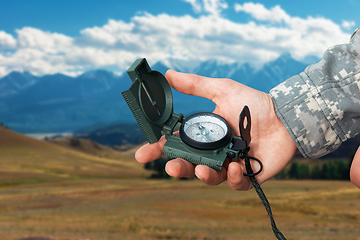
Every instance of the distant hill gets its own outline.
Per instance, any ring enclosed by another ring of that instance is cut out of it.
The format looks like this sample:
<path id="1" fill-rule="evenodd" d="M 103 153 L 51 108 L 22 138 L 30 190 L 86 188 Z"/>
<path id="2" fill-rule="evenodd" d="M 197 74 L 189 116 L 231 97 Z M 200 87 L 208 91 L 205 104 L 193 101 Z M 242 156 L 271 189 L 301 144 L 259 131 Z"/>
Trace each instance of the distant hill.
<path id="1" fill-rule="evenodd" d="M 50 142 L 38 140 L 28 137 L 12 131 L 4 127 L 0 127 L 0 185 L 6 185 L 36 182 L 54 181 L 64 179 L 100 178 L 102 177 L 119 178 L 138 177 L 150 174 L 144 170 L 142 165 L 137 163 L 134 159 L 133 155 L 134 151 L 126 152 L 118 152 L 88 140 L 73 140 L 72 145 L 65 143 L 72 141 L 64 139 L 55 140 Z"/>
<path id="2" fill-rule="evenodd" d="M 74 137 L 81 138 L 90 139 L 101 144 L 117 149 L 127 149 L 133 145 L 138 145 L 143 143 L 147 141 L 142 131 L 137 123 L 122 123 L 110 124 L 100 123 L 74 132 Z M 319 159 L 338 159 L 351 160 L 360 144 L 360 135 L 346 141 L 335 151 Z M 296 158 L 302 158 L 301 154 L 297 152 Z"/>
<path id="3" fill-rule="evenodd" d="M 108 146 L 117 147 L 127 145 L 137 145 L 143 143 L 147 141 L 141 129 L 137 123 L 119 123 L 117 124 L 113 124 L 93 129 L 91 127 L 88 131 L 87 128 L 78 130 L 74 132 L 74 137 L 79 138 L 83 138 L 90 139 L 98 143 Z"/>
<path id="4" fill-rule="evenodd" d="M 92 139 L 84 138 L 64 137 L 66 138 L 57 138 L 46 140 L 50 142 L 68 149 L 74 150 L 80 152 L 91 155 L 91 156 L 95 156 L 103 158 L 118 160 L 122 161 L 122 159 L 130 157 L 131 159 L 131 164 L 134 164 L 134 152 L 138 149 L 139 145 L 133 144 L 126 146 L 128 147 L 123 147 L 121 152 L 116 150 L 112 147 L 102 145 Z"/>
<path id="5" fill-rule="evenodd" d="M 47 75 L 39 77 L 26 73 L 13 72 L 0 79 L 0 121 L 14 130 L 23 133 L 48 133 L 67 132 L 86 127 L 99 122 L 111 123 L 116 122 L 136 122 L 122 97 L 121 92 L 125 90 L 131 86 L 131 82 L 126 73 L 119 76 L 104 70 L 95 70 L 83 74 L 77 77 L 71 77 L 61 74 Z M 227 64 L 214 60 L 202 62 L 189 62 L 171 59 L 156 63 L 151 69 L 165 73 L 170 67 L 176 70 L 194 73 L 210 77 L 230 78 L 260 90 L 267 92 L 273 87 L 284 80 L 303 71 L 306 65 L 291 58 L 290 54 L 284 54 L 277 59 L 266 64 L 261 69 L 256 69 L 248 64 Z M 174 90 L 173 95 L 174 103 L 174 112 L 186 115 L 201 111 L 210 111 L 214 110 L 214 104 L 209 100 L 181 94 Z"/>
<path id="6" fill-rule="evenodd" d="M 127 118 L 131 118 L 131 112 L 125 108 L 126 104 L 121 95 L 121 91 L 127 88 L 131 85 L 131 81 L 121 81 L 122 77 L 117 76 L 112 73 L 101 70 L 85 73 L 76 78 L 69 77 L 62 74 L 48 75 L 38 78 L 35 83 L 22 90 L 10 95 L 6 95 L 8 87 L 5 87 L 4 78 L 0 79 L 0 96 L 5 96 L 0 98 L 0 121 L 16 131 L 24 133 L 55 132 L 65 132 L 80 128 L 102 121 L 113 122 L 119 120 L 120 116 Z M 125 110 L 121 115 L 121 109 Z M 18 73 L 14 75 L 22 75 Z"/>

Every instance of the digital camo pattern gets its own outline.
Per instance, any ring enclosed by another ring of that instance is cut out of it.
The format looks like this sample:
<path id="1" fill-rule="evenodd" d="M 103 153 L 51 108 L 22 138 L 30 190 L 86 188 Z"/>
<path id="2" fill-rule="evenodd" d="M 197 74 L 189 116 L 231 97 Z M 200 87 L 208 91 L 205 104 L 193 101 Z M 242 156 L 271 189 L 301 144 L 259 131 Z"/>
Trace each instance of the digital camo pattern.
<path id="1" fill-rule="evenodd" d="M 349 44 L 337 45 L 328 49 L 320 62 L 310 65 L 300 74 L 292 77 L 277 86 L 270 91 L 271 96 L 275 105 L 276 112 L 278 116 L 284 124 L 297 146 L 300 152 L 307 158 L 317 158 L 327 154 L 337 149 L 342 143 L 348 139 L 356 136 L 360 130 L 360 32 L 359 27 L 352 36 Z"/>

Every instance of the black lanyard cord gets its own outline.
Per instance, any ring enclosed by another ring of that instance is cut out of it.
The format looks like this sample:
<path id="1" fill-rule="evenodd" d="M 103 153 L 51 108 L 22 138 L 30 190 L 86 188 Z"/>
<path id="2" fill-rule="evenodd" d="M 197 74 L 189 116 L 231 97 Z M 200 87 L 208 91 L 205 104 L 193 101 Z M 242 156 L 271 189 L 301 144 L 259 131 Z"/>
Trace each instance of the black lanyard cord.
<path id="1" fill-rule="evenodd" d="M 239 117 L 239 123 L 240 137 L 235 140 L 232 145 L 231 150 L 238 151 L 238 155 L 234 152 L 229 151 L 227 154 L 230 162 L 238 157 L 245 160 L 245 164 L 247 173 L 243 173 L 243 175 L 249 177 L 249 178 L 259 197 L 264 205 L 270 219 L 273 232 L 277 239 L 282 240 L 287 240 L 277 227 L 275 223 L 270 205 L 262 189 L 255 176 L 259 174 L 263 170 L 263 166 L 261 161 L 254 157 L 249 156 L 248 154 L 250 150 L 249 146 L 251 139 L 250 131 L 251 127 L 251 122 L 250 111 L 248 107 L 245 105 Z M 253 171 L 250 163 L 250 159 L 254 160 L 259 163 L 260 168 L 255 174 Z"/>
<path id="2" fill-rule="evenodd" d="M 253 157 L 248 156 L 247 154 L 248 153 L 244 154 L 245 164 L 247 172 L 247 173 L 248 174 L 244 173 L 245 176 L 248 176 L 251 182 L 257 193 L 263 204 L 264 205 L 270 219 L 273 232 L 277 239 L 282 240 L 286 240 L 286 239 L 279 229 L 277 227 L 274 219 L 273 216 L 271 208 L 267 198 L 264 193 L 257 180 L 255 176 L 262 170 L 262 165 L 261 161 Z M 260 170 L 256 173 L 254 174 L 250 163 L 250 159 L 252 159 L 256 161 L 260 164 Z"/>

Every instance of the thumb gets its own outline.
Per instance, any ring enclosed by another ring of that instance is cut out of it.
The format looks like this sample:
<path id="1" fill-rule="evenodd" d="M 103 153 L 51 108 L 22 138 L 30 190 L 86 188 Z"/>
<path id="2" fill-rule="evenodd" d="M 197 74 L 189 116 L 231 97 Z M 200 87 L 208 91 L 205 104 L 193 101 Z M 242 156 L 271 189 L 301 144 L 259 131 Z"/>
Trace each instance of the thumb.
<path id="1" fill-rule="evenodd" d="M 350 178 L 352 183 L 359 188 L 360 188 L 360 146 L 357 150 L 352 163 L 350 171 Z"/>
<path id="2" fill-rule="evenodd" d="M 178 91 L 188 95 L 200 96 L 208 99 L 213 100 L 219 90 L 218 87 L 221 79 L 209 78 L 193 74 L 182 73 L 172 70 L 168 70 L 165 75 L 165 76 L 169 83 L 171 87 L 172 87 Z"/>

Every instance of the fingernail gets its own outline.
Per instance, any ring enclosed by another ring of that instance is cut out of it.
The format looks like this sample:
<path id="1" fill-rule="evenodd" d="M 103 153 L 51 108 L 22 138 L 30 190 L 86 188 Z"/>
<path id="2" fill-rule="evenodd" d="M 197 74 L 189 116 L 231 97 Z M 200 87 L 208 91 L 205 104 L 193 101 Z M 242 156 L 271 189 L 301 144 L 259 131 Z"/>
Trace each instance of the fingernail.
<path id="1" fill-rule="evenodd" d="M 203 181 L 203 179 L 201 179 L 195 172 L 195 176 L 200 180 Z"/>
<path id="2" fill-rule="evenodd" d="M 236 172 L 232 167 L 228 167 L 230 168 L 228 169 L 230 177 L 236 177 Z"/>

